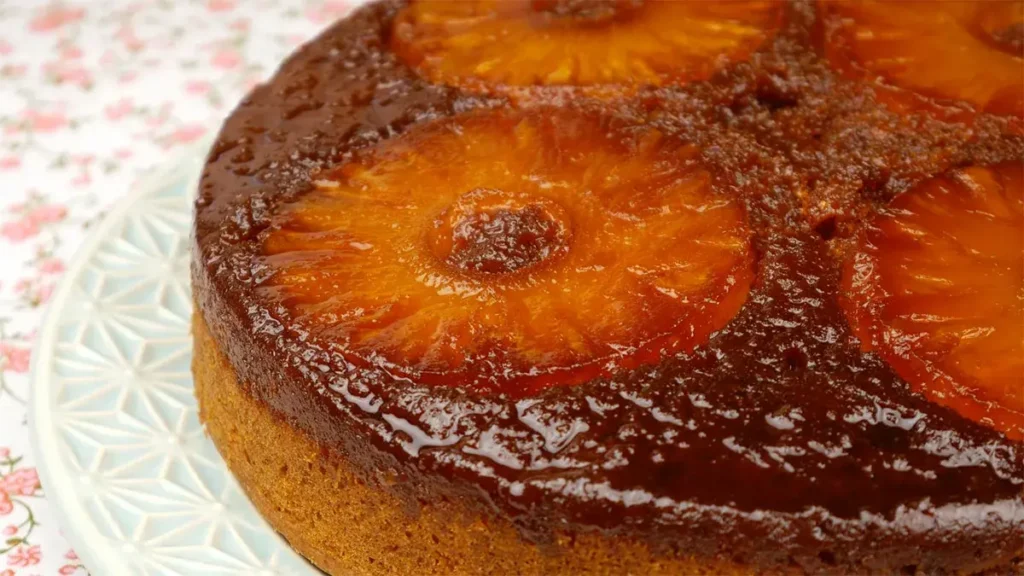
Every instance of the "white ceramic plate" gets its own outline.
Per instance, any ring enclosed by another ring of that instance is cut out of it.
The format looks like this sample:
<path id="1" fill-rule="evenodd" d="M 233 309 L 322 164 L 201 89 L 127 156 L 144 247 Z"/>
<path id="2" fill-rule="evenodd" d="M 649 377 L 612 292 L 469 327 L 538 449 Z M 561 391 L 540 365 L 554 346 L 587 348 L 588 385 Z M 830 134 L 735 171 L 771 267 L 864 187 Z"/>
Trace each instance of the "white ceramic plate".
<path id="1" fill-rule="evenodd" d="M 146 180 L 133 195 L 118 204 L 83 246 L 53 298 L 33 356 L 34 381 L 30 415 L 41 481 L 59 513 L 68 539 L 93 575 L 319 575 L 266 524 L 240 489 L 198 421 L 191 374 L 189 239 L 193 195 L 209 141 Z"/>

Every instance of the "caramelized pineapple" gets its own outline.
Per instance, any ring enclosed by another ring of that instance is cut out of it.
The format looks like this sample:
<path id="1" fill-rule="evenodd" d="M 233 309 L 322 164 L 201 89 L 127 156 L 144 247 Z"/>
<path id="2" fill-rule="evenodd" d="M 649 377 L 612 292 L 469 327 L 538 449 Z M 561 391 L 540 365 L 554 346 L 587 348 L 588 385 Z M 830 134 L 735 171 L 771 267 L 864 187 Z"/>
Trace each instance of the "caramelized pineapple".
<path id="1" fill-rule="evenodd" d="M 402 59 L 432 81 L 481 90 L 502 86 L 558 85 L 603 86 L 670 85 L 705 79 L 728 64 L 745 60 L 778 28 L 783 10 L 775 0 L 739 0 L 727 2 L 673 2 L 634 0 L 471 0 L 457 2 L 443 1 L 415 1 L 396 16 L 392 33 L 392 48 Z"/>
<path id="2" fill-rule="evenodd" d="M 263 245 L 264 262 L 274 273 L 259 289 L 283 305 L 306 331 L 341 345 L 355 362 L 372 363 L 415 381 L 518 394 L 581 381 L 656 361 L 664 355 L 690 350 L 728 322 L 744 302 L 754 271 L 744 208 L 714 191 L 712 172 L 700 161 L 698 150 L 650 130 L 641 135 L 619 130 L 600 117 L 542 107 L 529 112 L 479 112 L 426 124 L 384 143 L 357 160 L 320 174 L 315 188 L 280 211 Z"/>
<path id="3" fill-rule="evenodd" d="M 882 81 L 926 96 L 968 102 L 978 109 L 1002 115 L 1024 116 L 1024 1 L 946 1 L 923 4 L 919 2 L 888 2 L 876 0 L 819 2 L 826 30 L 826 54 L 832 63 L 853 76 Z"/>
<path id="4" fill-rule="evenodd" d="M 851 325 L 866 349 L 876 350 L 915 390 L 971 419 L 988 424 L 1014 438 L 1024 437 L 1024 204 L 1022 200 L 1024 163 L 1008 163 L 989 168 L 971 167 L 929 180 L 895 199 L 890 206 L 862 231 L 857 250 L 846 263 L 843 282 L 846 308 Z"/>

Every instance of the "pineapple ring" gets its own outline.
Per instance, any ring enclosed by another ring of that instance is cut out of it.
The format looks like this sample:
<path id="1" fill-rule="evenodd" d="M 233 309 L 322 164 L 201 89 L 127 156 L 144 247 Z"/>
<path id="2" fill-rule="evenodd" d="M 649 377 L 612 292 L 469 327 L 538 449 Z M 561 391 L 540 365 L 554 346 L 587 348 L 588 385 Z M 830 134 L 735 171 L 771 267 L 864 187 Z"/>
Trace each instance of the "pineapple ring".
<path id="1" fill-rule="evenodd" d="M 600 116 L 543 108 L 527 112 L 478 112 L 422 125 L 369 151 L 364 157 L 320 174 L 315 188 L 279 210 L 263 243 L 262 264 L 274 273 L 257 288 L 264 296 L 286 308 L 304 331 L 341 346 L 353 362 L 383 367 L 390 372 L 426 384 L 457 385 L 479 390 L 530 393 L 552 385 L 573 384 L 656 361 L 665 355 L 692 350 L 732 318 L 744 302 L 754 275 L 754 258 L 744 209 L 739 202 L 715 193 L 711 172 L 699 161 L 698 150 L 648 129 L 644 134 L 622 131 Z"/>
<path id="2" fill-rule="evenodd" d="M 392 47 L 401 59 L 432 81 L 481 91 L 498 86 L 567 85 L 583 86 L 634 85 L 670 85 L 705 79 L 731 62 L 745 61 L 781 25 L 782 5 L 774 0 L 742 0 L 727 2 L 670 2 L 635 0 L 481 0 L 453 2 L 444 0 L 415 2 L 401 11 L 393 22 Z"/>
<path id="3" fill-rule="evenodd" d="M 865 77 L 873 81 L 882 80 L 927 96 L 965 101 L 980 110 L 1002 115 L 1024 116 L 1024 2 L 949 1 L 932 3 L 924 10 L 920 4 L 867 1 L 819 2 L 826 31 L 825 53 L 832 64 L 852 77 Z"/>
<path id="4" fill-rule="evenodd" d="M 859 234 L 857 251 L 845 262 L 843 281 L 844 306 L 852 328 L 866 350 L 875 349 L 914 389 L 969 418 L 987 424 L 1016 439 L 1024 437 L 1024 203 L 1022 199 L 1024 163 L 1013 162 L 989 168 L 969 167 L 925 182 L 898 197 Z"/>

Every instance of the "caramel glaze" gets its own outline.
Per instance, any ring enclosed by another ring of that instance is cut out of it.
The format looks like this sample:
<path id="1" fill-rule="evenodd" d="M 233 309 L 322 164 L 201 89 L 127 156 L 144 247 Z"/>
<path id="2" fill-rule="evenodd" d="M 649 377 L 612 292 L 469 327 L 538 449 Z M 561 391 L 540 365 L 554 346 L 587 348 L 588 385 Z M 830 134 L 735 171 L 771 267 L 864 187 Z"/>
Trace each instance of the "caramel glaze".
<path id="1" fill-rule="evenodd" d="M 813 5 L 791 4 L 784 29 L 748 63 L 736 66 L 709 81 L 678 88 L 648 89 L 626 103 L 573 103 L 601 108 L 629 122 L 645 121 L 701 147 L 722 191 L 743 196 L 755 236 L 760 275 L 738 317 L 697 350 L 630 373 L 525 397 L 424 387 L 348 361 L 329 343 L 313 341 L 291 323 L 284 308 L 267 306 L 253 292 L 269 272 L 258 264 L 257 252 L 274 208 L 310 189 L 312 175 L 418 123 L 474 109 L 507 106 L 508 102 L 429 84 L 395 59 L 387 48 L 389 24 L 399 5 L 389 2 L 362 8 L 293 55 L 270 83 L 256 88 L 228 119 L 209 157 L 197 198 L 193 274 L 196 301 L 213 334 L 252 395 L 322 445 L 325 458 L 335 451 L 360 468 L 367 481 L 421 504 L 449 498 L 505 516 L 541 546 L 587 529 L 642 539 L 656 549 L 711 554 L 769 569 L 797 567 L 811 572 L 920 569 L 935 573 L 992 566 L 1010 570 L 1024 533 L 1022 445 L 915 394 L 876 355 L 861 353 L 837 303 L 839 260 L 847 236 L 874 207 L 920 180 L 954 166 L 1024 158 L 1024 145 L 1014 119 L 987 117 L 950 104 L 925 103 L 910 112 L 877 103 L 871 88 L 840 79 L 820 58 Z M 566 89 L 537 89 L 535 103 L 568 103 Z"/>

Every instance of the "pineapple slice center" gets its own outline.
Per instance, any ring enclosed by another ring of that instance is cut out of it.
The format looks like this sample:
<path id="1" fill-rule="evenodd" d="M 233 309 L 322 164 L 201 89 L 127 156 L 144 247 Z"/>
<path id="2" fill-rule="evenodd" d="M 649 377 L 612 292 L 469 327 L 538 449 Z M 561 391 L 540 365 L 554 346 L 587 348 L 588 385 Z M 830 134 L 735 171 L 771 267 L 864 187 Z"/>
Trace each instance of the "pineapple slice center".
<path id="1" fill-rule="evenodd" d="M 1016 23 L 987 32 L 989 36 L 996 46 L 1004 51 L 1014 55 L 1021 55 L 1024 51 L 1024 22 L 1016 22 Z"/>
<path id="2" fill-rule="evenodd" d="M 435 256 L 455 270 L 472 274 L 500 275 L 538 266 L 568 251 L 570 234 L 565 210 L 552 201 L 490 189 L 478 188 L 464 194 L 451 206 L 435 219 L 428 233 L 428 241 Z"/>
<path id="3" fill-rule="evenodd" d="M 612 20 L 627 18 L 643 6 L 645 0 L 533 0 L 530 7 L 539 14 L 556 18 L 570 20 L 576 23 L 590 22 L 595 23 L 604 23 Z"/>
<path id="4" fill-rule="evenodd" d="M 1024 2 L 1005 1 L 1001 2 L 979 3 L 974 6 L 975 12 L 966 25 L 976 37 L 1013 56 L 1024 57 Z"/>

